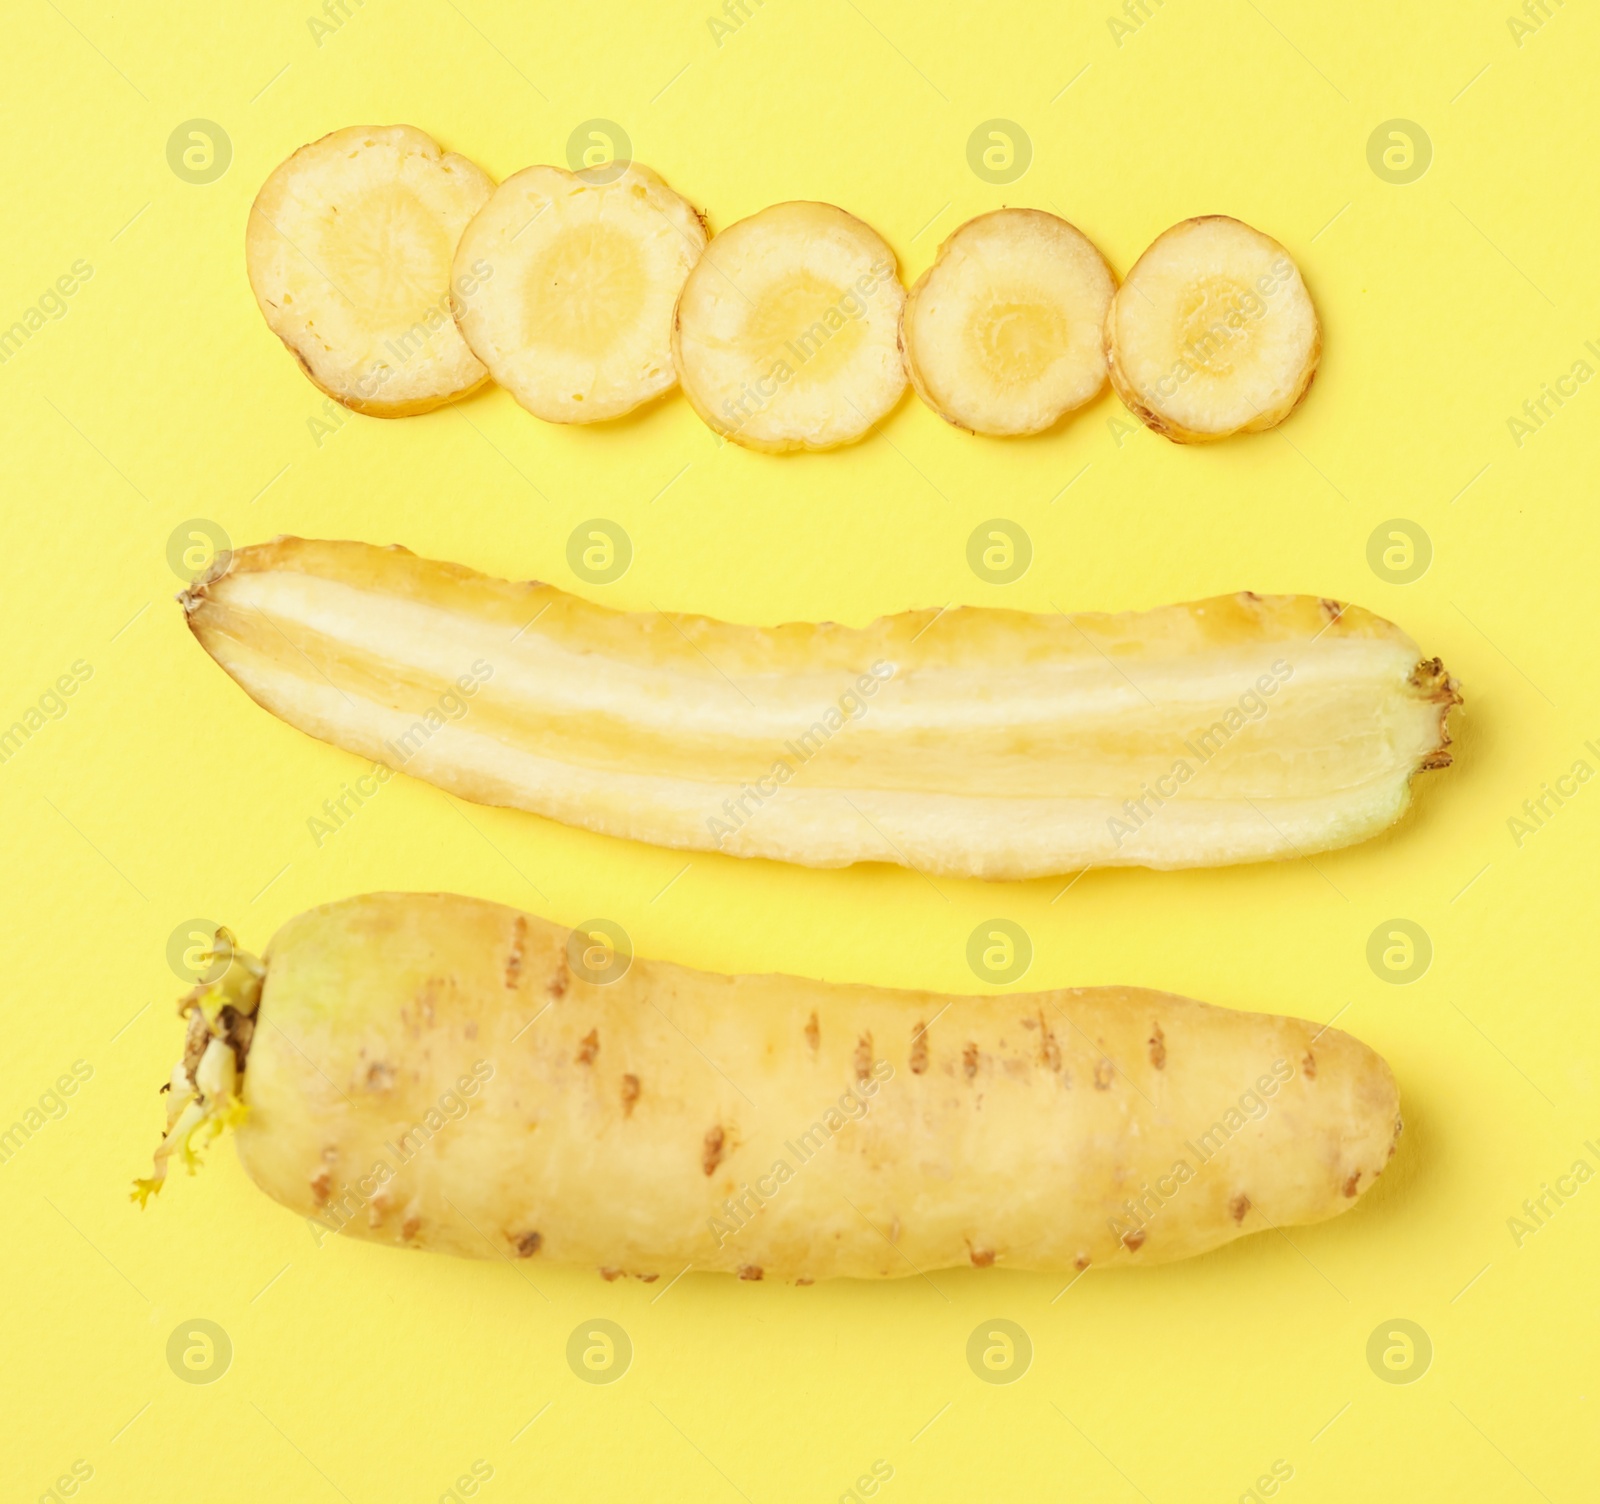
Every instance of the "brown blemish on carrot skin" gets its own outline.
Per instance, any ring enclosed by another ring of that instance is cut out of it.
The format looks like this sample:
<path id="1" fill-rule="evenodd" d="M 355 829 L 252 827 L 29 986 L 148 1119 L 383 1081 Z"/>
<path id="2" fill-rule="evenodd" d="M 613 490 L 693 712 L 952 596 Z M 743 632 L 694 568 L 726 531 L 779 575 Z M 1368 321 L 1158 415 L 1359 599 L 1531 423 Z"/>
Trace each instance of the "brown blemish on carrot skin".
<path id="1" fill-rule="evenodd" d="M 1041 1041 L 1042 1057 L 1045 1064 L 1052 1072 L 1059 1072 L 1061 1068 L 1061 1053 L 1055 1036 L 1046 1023 L 1041 1009 L 1036 1025 L 1041 1031 Z M 1029 1027 L 1033 1027 L 1033 1020 L 1028 1020 Z"/>
<path id="2" fill-rule="evenodd" d="M 725 1141 L 725 1130 L 719 1125 L 708 1130 L 704 1137 L 701 1162 L 703 1173 L 708 1177 L 712 1176 L 722 1160 Z"/>
<path id="3" fill-rule="evenodd" d="M 507 989 L 515 990 L 519 985 L 522 972 L 527 928 L 526 919 L 519 914 L 514 921 L 510 948 L 504 970 L 504 984 Z"/>
<path id="4" fill-rule="evenodd" d="M 982 1248 L 971 1248 L 969 1254 L 971 1263 L 976 1267 L 991 1267 L 995 1261 L 995 1253 L 992 1249 Z"/>
<path id="5" fill-rule="evenodd" d="M 613 1282 L 622 1277 L 623 1277 L 624 1271 L 620 1269 L 607 1267 L 602 1267 L 599 1271 L 602 1278 L 608 1282 Z"/>
<path id="6" fill-rule="evenodd" d="M 1232 1198 L 1229 1203 L 1229 1212 L 1236 1224 L 1241 1224 L 1251 1208 L 1252 1203 L 1247 1194 L 1239 1193 Z"/>
<path id="7" fill-rule="evenodd" d="M 739 1266 L 738 1273 L 739 1280 L 760 1281 L 764 1276 L 764 1271 L 761 1266 L 751 1265 Z"/>
<path id="8" fill-rule="evenodd" d="M 1354 1198 L 1358 1192 L 1358 1186 L 1362 1172 L 1358 1169 L 1349 1176 L 1343 1187 L 1343 1193 L 1346 1198 Z"/>
<path id="9" fill-rule="evenodd" d="M 820 1042 L 820 1027 L 817 1013 L 813 1010 L 806 1024 L 803 1032 L 808 1045 L 813 1054 L 817 1052 Z"/>
<path id="10" fill-rule="evenodd" d="M 416 1017 L 409 1020 L 411 1034 L 416 1038 L 420 1038 L 423 1028 L 432 1028 L 436 1021 L 436 997 L 445 985 L 440 977 L 429 977 L 424 983 L 417 999 L 418 1009 Z"/>
<path id="11" fill-rule="evenodd" d="M 1093 1080 L 1095 1089 L 1103 1091 L 1111 1087 L 1114 1071 L 1110 1059 L 1104 1057 L 1096 1063 Z"/>
<path id="12" fill-rule="evenodd" d="M 1319 603 L 1323 613 L 1330 622 L 1337 622 L 1342 616 L 1345 608 L 1339 601 L 1329 598 L 1322 598 Z"/>
<path id="13" fill-rule="evenodd" d="M 963 1070 L 969 1080 L 974 1079 L 977 1072 L 979 1055 L 978 1048 L 975 1042 L 968 1042 L 963 1051 Z"/>
<path id="14" fill-rule="evenodd" d="M 331 1171 L 325 1166 L 315 1172 L 310 1178 L 310 1187 L 314 1203 L 320 1207 L 328 1204 L 331 1192 Z"/>
<path id="15" fill-rule="evenodd" d="M 558 969 L 547 984 L 547 991 L 553 999 L 560 999 L 567 993 L 570 977 L 565 952 L 560 953 Z"/>
<path id="16" fill-rule="evenodd" d="M 396 1073 L 393 1066 L 385 1061 L 374 1061 L 367 1069 L 365 1084 L 370 1091 L 387 1091 L 393 1088 Z"/>
<path id="17" fill-rule="evenodd" d="M 923 1074 L 928 1070 L 929 1054 L 927 1039 L 927 1025 L 919 1020 L 913 1031 L 910 1052 L 909 1065 L 913 1074 Z"/>
<path id="18" fill-rule="evenodd" d="M 639 1274 L 634 1276 L 645 1283 L 651 1283 L 656 1281 L 660 1276 L 655 1273 L 648 1274 Z"/>
<path id="19" fill-rule="evenodd" d="M 1135 1229 L 1124 1234 L 1121 1240 L 1124 1246 L 1131 1252 L 1135 1252 L 1146 1242 L 1146 1233 L 1140 1229 Z"/>
<path id="20" fill-rule="evenodd" d="M 580 1042 L 580 1046 L 575 1057 L 577 1063 L 591 1066 L 599 1050 L 598 1029 L 591 1030 L 587 1036 Z"/>
<path id="21" fill-rule="evenodd" d="M 368 1226 L 375 1229 L 380 1228 L 390 1207 L 390 1199 L 386 1193 L 381 1191 L 370 1200 L 368 1208 Z"/>
<path id="22" fill-rule="evenodd" d="M 1090 1265 L 1091 1261 L 1090 1256 L 1084 1253 L 1079 1253 L 1074 1262 L 1074 1267 L 1080 1272 L 1086 1270 Z"/>
<path id="23" fill-rule="evenodd" d="M 409 1241 L 415 1239 L 420 1229 L 421 1223 L 420 1214 L 414 1204 L 408 1208 L 401 1225 L 401 1234 L 403 1239 Z"/>
<path id="24" fill-rule="evenodd" d="M 1147 1041 L 1149 1049 L 1151 1063 L 1156 1070 L 1163 1070 L 1165 1066 L 1167 1055 L 1163 1031 L 1157 1022 L 1153 1027 L 1153 1032 Z"/>
<path id="25" fill-rule="evenodd" d="M 621 1095 L 624 1117 L 631 1117 L 634 1105 L 640 1094 L 640 1082 L 638 1076 L 631 1074 L 624 1074 L 622 1078 Z"/>
<path id="26" fill-rule="evenodd" d="M 873 1056 L 872 1052 L 873 1046 L 872 1036 L 870 1031 L 860 1036 L 854 1054 L 854 1066 L 857 1081 L 865 1081 L 871 1074 Z"/>
<path id="27" fill-rule="evenodd" d="M 542 1245 L 542 1234 L 537 1231 L 530 1231 L 517 1235 L 512 1242 L 518 1258 L 532 1257 L 539 1252 Z"/>
<path id="28" fill-rule="evenodd" d="M 1308 1050 L 1302 1059 L 1301 1064 L 1302 1072 L 1308 1080 L 1315 1080 L 1317 1072 L 1315 1056 Z"/>
<path id="29" fill-rule="evenodd" d="M 794 1283 L 797 1286 L 809 1286 L 814 1284 L 814 1279 L 810 1277 L 802 1277 L 795 1278 Z"/>

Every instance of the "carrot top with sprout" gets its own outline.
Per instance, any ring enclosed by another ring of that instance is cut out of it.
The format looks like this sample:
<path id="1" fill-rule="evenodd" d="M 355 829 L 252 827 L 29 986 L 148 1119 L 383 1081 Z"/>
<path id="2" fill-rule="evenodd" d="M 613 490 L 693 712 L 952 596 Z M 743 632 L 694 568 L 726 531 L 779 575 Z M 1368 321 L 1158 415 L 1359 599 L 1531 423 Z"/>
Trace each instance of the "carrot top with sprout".
<path id="1" fill-rule="evenodd" d="M 226 1127 L 239 1125 L 248 1114 L 237 1087 L 253 1037 L 265 968 L 261 960 L 237 949 L 231 932 L 219 927 L 210 949 L 201 956 L 206 972 L 221 968 L 213 979 L 203 980 L 179 1001 L 177 1012 L 189 1022 L 184 1051 L 164 1089 L 168 1094 L 166 1131 L 154 1154 L 152 1175 L 136 1179 L 130 1196 L 142 1206 L 163 1188 L 171 1159 L 176 1153 L 192 1174 L 199 1166 L 199 1147 L 213 1141 Z"/>

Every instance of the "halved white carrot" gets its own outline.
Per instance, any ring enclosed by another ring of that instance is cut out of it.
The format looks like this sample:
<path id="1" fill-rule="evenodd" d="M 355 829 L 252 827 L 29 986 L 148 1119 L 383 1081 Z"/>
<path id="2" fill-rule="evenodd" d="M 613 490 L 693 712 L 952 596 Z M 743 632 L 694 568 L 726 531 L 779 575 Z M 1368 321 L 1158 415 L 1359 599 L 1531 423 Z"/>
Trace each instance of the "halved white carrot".
<path id="1" fill-rule="evenodd" d="M 207 651 L 264 707 L 314 735 L 482 802 L 515 806 L 618 837 L 824 866 L 883 860 L 938 874 L 1019 878 L 1113 864 L 1172 868 L 1290 857 L 1367 839 L 1401 816 L 1418 770 L 1446 766 L 1455 681 L 1401 629 L 1368 611 L 1315 597 L 1234 595 L 1124 614 L 1038 615 L 976 607 L 907 612 L 859 627 L 801 622 L 760 628 L 677 614 L 616 612 L 545 585 L 511 583 L 369 544 L 284 540 L 239 549 L 182 597 L 190 628 Z"/>

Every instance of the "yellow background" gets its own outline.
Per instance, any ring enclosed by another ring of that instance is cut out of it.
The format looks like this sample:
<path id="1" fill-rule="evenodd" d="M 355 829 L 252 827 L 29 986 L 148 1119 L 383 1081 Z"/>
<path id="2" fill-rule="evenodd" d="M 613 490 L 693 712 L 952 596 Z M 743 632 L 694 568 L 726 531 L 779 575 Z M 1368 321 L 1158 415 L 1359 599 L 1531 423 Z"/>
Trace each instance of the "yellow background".
<path id="1" fill-rule="evenodd" d="M 709 4 L 519 6 L 503 0 L 367 0 L 317 43 L 304 4 L 126 6 L 29 0 L 6 27 L 0 327 L 83 258 L 94 273 L 0 370 L 5 527 L 0 723 L 10 724 L 80 658 L 94 676 L 0 772 L 5 1018 L 0 1125 L 18 1116 L 80 1058 L 94 1076 L 1 1170 L 0 1488 L 33 1500 L 81 1458 L 87 1499 L 435 1500 L 479 1458 L 495 1470 L 480 1498 L 835 1500 L 878 1459 L 894 1470 L 879 1499 L 1235 1500 L 1281 1459 L 1288 1501 L 1594 1499 L 1597 1182 L 1517 1246 L 1506 1221 L 1597 1141 L 1594 878 L 1600 787 L 1590 785 L 1519 848 L 1506 821 L 1600 736 L 1594 632 L 1596 385 L 1517 445 L 1506 420 L 1600 339 L 1595 182 L 1600 15 L 1571 3 L 1519 37 L 1502 4 L 1350 5 L 1172 0 L 1118 35 L 1105 9 L 912 4 L 910 0 L 769 0 L 716 45 Z M 193 915 L 227 922 L 253 948 L 313 903 L 382 888 L 461 890 L 571 921 L 615 917 L 642 951 L 695 964 L 970 991 L 966 936 L 999 915 L 1032 934 L 1030 986 L 1135 982 L 1242 1007 L 1332 1018 L 1385 1053 L 1400 1079 L 1408 1129 L 1389 1173 L 1349 1216 L 1166 1269 L 1065 1279 L 991 1271 L 799 1289 L 690 1274 L 669 1290 L 548 1267 L 527 1271 L 316 1239 L 246 1182 L 229 1148 L 140 1215 L 125 1194 L 158 1134 L 161 1083 L 178 1044 L 167 936 Z M 571 586 L 567 534 L 595 515 L 628 529 L 633 567 L 596 598 L 752 620 L 846 619 L 953 601 L 1032 608 L 1131 608 L 1242 588 L 1350 598 L 1398 620 L 1464 684 L 1456 767 L 1421 780 L 1414 812 L 1387 837 L 1310 862 L 1172 875 L 1130 871 L 993 887 L 876 868 L 823 873 L 638 847 L 455 801 L 401 777 L 319 850 L 305 823 L 360 765 L 254 708 L 190 640 L 174 603 L 168 535 L 198 517 L 246 543 L 281 532 L 402 542 L 423 554 Z M 318 446 L 307 425 L 322 402 L 259 319 L 242 271 L 245 211 L 266 172 L 300 143 L 348 123 L 410 121 L 497 175 L 564 156 L 571 129 L 594 116 L 621 122 L 645 160 L 722 226 L 784 198 L 834 200 L 881 230 L 911 281 L 964 218 L 1009 202 L 1061 211 L 1123 272 L 1159 230 L 1192 213 L 1230 212 L 1280 237 L 1299 261 L 1325 322 L 1325 361 L 1306 406 L 1277 433 L 1194 450 L 1133 430 L 1108 394 L 1047 438 L 983 442 L 946 427 L 909 394 L 880 433 L 844 453 L 776 459 L 718 446 L 679 396 L 609 427 L 546 427 L 497 390 L 421 419 L 349 421 Z M 981 584 L 966 566 L 967 535 L 996 515 L 1029 531 L 1035 562 L 1012 586 Z M 636 1351 L 621 1382 L 580 1384 L 563 1357 L 573 1327 L 594 1316 L 621 1323 Z M 964 1357 L 970 1332 L 1002 1316 L 1030 1334 L 1033 1366 L 1010 1386 L 980 1384 Z M 1422 924 L 1436 952 L 1425 978 L 1390 986 L 1367 965 L 1368 935 L 1394 916 Z M 967 167 L 968 135 L 993 116 L 1021 123 L 1035 154 L 1020 182 L 995 187 Z M 235 1353 L 216 1383 L 181 1384 L 165 1361 L 168 1334 L 193 1317 L 220 1323 Z M 213 184 L 181 182 L 164 155 L 173 128 L 198 116 L 225 127 L 234 159 Z M 1418 1382 L 1382 1383 L 1365 1360 L 1369 1333 L 1397 1317 L 1422 1325 L 1435 1353 Z M 1367 564 L 1368 535 L 1392 517 L 1421 525 L 1435 557 L 1415 584 L 1387 584 Z M 1435 155 L 1421 180 L 1395 186 L 1368 166 L 1368 136 L 1398 116 L 1423 126 Z"/>

